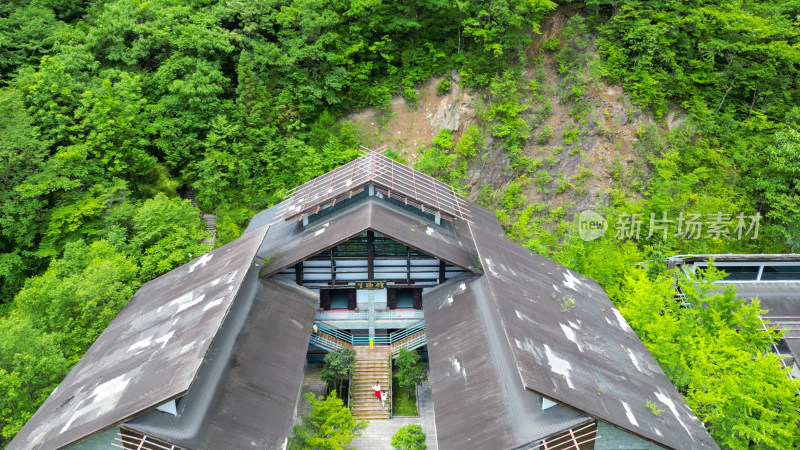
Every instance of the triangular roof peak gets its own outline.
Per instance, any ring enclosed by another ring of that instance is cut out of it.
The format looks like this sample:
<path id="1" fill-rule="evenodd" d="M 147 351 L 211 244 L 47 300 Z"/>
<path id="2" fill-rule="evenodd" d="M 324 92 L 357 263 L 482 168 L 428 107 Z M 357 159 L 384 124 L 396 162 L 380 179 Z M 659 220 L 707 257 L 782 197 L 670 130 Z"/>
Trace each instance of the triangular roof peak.
<path id="1" fill-rule="evenodd" d="M 468 204 L 459 190 L 451 186 L 397 162 L 377 151 L 365 149 L 360 157 L 287 192 L 287 200 L 278 206 L 283 208 L 281 215 L 284 220 L 301 220 L 362 192 L 367 185 L 375 185 L 375 195 L 382 195 L 447 220 L 457 219 L 472 222 Z"/>

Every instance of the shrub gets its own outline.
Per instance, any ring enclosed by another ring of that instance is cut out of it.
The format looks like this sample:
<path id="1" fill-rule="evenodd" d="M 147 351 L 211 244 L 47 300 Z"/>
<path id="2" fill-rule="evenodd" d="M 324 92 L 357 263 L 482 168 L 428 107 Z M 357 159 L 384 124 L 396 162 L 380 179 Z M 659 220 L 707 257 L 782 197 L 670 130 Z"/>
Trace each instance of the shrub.
<path id="1" fill-rule="evenodd" d="M 433 140 L 431 144 L 443 150 L 449 150 L 453 148 L 454 143 L 452 134 L 450 130 L 443 128 L 439 130 L 439 131 L 436 137 Z"/>
<path id="2" fill-rule="evenodd" d="M 533 177 L 533 182 L 540 188 L 549 183 L 552 182 L 552 178 L 549 173 L 543 170 L 539 170 Z"/>
<path id="3" fill-rule="evenodd" d="M 542 43 L 541 48 L 547 51 L 551 52 L 555 51 L 560 43 L 560 40 L 556 37 L 554 37 L 548 40 L 547 40 Z"/>
<path id="4" fill-rule="evenodd" d="M 467 128 L 456 146 L 456 151 L 458 155 L 465 159 L 469 159 L 477 155 L 478 152 L 483 149 L 484 136 L 479 127 L 473 124 Z"/>
<path id="5" fill-rule="evenodd" d="M 565 145 L 571 145 L 574 143 L 578 142 L 579 129 L 576 128 L 571 130 L 567 129 L 563 130 L 562 134 L 563 140 Z"/>
<path id="6" fill-rule="evenodd" d="M 393 437 L 391 443 L 392 447 L 398 450 L 426 450 L 425 438 L 425 434 L 422 430 L 421 426 L 417 424 L 411 424 L 401 427 Z"/>
<path id="7" fill-rule="evenodd" d="M 451 91 L 451 83 L 449 79 L 448 78 L 444 78 L 438 83 L 437 88 L 437 94 L 441 96 Z"/>
<path id="8" fill-rule="evenodd" d="M 547 144 L 552 136 L 552 129 L 551 125 L 548 124 L 543 127 L 539 134 L 537 142 L 541 145 Z"/>

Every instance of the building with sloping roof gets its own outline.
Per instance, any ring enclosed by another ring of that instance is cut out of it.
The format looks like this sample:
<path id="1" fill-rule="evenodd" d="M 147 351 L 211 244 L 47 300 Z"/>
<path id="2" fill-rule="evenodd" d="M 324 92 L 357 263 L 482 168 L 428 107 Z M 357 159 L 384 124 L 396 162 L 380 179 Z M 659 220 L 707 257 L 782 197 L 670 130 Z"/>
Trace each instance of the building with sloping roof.
<path id="1" fill-rule="evenodd" d="M 792 378 L 800 378 L 800 310 L 800 254 L 700 254 L 696 255 L 680 255 L 669 258 L 668 263 L 671 268 L 677 268 L 684 274 L 692 273 L 698 269 L 705 269 L 713 262 L 713 266 L 724 273 L 724 278 L 715 283 L 721 287 L 732 286 L 736 288 L 737 296 L 744 299 L 758 299 L 761 308 L 766 312 L 760 317 L 765 327 L 772 326 L 784 331 L 784 335 L 773 347 L 772 351 L 780 357 L 785 369 Z"/>
<path id="2" fill-rule="evenodd" d="M 466 200 L 457 190 L 372 151 L 361 157 L 295 189 L 285 201 L 256 215 L 242 237 L 144 285 L 11 442 L 11 449 L 93 448 L 114 445 L 125 448 L 283 448 L 291 432 L 308 355 L 346 346 L 386 354 L 385 362 L 402 348 L 417 349 L 428 356 L 438 448 L 445 449 L 694 449 L 719 448 L 597 283 L 507 240 L 494 214 Z M 390 412 L 352 396 L 351 405 L 356 416 L 389 421 Z"/>

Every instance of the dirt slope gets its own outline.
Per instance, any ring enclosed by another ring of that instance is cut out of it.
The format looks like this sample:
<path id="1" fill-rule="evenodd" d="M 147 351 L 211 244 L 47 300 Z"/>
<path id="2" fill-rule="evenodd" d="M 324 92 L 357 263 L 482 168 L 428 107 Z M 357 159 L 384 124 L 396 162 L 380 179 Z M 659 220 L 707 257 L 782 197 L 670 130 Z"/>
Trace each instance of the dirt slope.
<path id="1" fill-rule="evenodd" d="M 538 80 L 543 98 L 526 100 L 531 105 L 522 115 L 531 126 L 531 132 L 522 151 L 537 165 L 527 176 L 539 181 L 529 183 L 524 193 L 528 204 L 545 204 L 552 208 L 562 207 L 567 210 L 567 216 L 588 208 L 593 209 L 607 202 L 614 189 L 621 190 L 635 196 L 640 194 L 649 176 L 649 169 L 638 143 L 641 137 L 665 127 L 671 129 L 678 125 L 683 118 L 674 112 L 658 123 L 632 105 L 620 86 L 606 84 L 597 74 L 594 37 L 589 35 L 565 36 L 565 29 L 574 13 L 563 7 L 541 25 L 541 35 L 535 36 L 528 52 L 528 59 L 533 62 L 526 66 L 523 85 L 528 85 L 531 80 Z M 482 101 L 489 101 L 485 92 L 467 92 L 458 85 L 458 73 L 451 73 L 452 90 L 445 95 L 437 96 L 436 87 L 442 77 L 435 77 L 419 86 L 418 107 L 412 109 L 402 97 L 394 98 L 386 110 L 370 108 L 355 112 L 343 118 L 354 123 L 372 149 L 386 146 L 402 154 L 411 165 L 417 160 L 419 147 L 428 146 L 440 128 L 452 130 L 456 143 L 469 124 L 477 123 L 487 129 L 489 124 L 479 124 L 477 110 Z M 494 204 L 498 201 L 507 186 L 521 174 L 508 170 L 509 158 L 501 142 L 488 136 L 485 153 L 469 162 L 469 196 L 475 201 L 483 185 L 488 184 L 495 193 Z M 557 56 L 565 45 L 573 45 L 576 39 L 583 39 L 587 45 L 579 50 L 579 68 L 566 74 L 558 74 Z M 565 92 L 577 83 L 583 86 L 584 95 L 577 100 L 566 98 Z M 535 114 L 548 102 L 552 111 L 543 122 Z M 542 44 L 554 38 L 561 42 L 554 50 L 544 50 Z M 548 140 L 540 138 L 547 127 L 552 132 Z M 576 131 L 577 135 L 572 139 L 567 135 Z M 576 115 L 576 109 L 584 111 Z"/>

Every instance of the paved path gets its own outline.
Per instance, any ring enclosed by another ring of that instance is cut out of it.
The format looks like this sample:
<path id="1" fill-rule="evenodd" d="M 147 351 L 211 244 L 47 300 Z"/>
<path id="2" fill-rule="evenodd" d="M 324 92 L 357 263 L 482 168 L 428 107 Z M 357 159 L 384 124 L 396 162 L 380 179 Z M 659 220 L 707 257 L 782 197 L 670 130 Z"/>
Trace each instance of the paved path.
<path id="1" fill-rule="evenodd" d="M 326 394 L 327 388 L 327 383 L 323 382 L 321 376 L 321 371 L 322 365 L 312 365 L 306 367 L 297 407 L 297 413 L 294 418 L 294 424 L 297 424 L 301 423 L 299 415 L 309 414 L 310 410 L 308 402 L 302 395 L 308 392 L 313 392 L 316 397 L 323 396 Z"/>
<path id="2" fill-rule="evenodd" d="M 438 450 L 434 417 L 434 412 L 430 382 L 426 381 L 417 389 L 418 407 L 421 417 L 405 418 L 396 418 L 389 420 L 372 420 L 362 435 L 350 444 L 349 449 L 366 450 L 375 450 L 392 449 L 390 443 L 393 435 L 403 426 L 409 424 L 418 424 L 422 426 L 423 431 L 426 435 L 426 444 L 427 450 Z"/>

